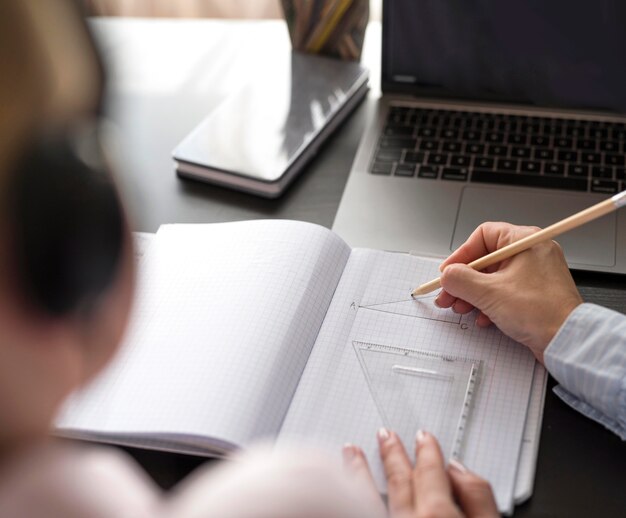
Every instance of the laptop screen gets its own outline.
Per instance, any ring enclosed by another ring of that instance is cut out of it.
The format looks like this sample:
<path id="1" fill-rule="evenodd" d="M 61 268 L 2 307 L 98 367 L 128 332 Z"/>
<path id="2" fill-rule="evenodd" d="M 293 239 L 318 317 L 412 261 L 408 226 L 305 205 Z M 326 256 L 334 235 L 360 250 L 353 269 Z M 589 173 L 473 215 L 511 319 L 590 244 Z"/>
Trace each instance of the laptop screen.
<path id="1" fill-rule="evenodd" d="M 382 88 L 386 92 L 393 91 L 435 97 L 514 102 L 541 106 L 606 110 L 626 114 L 626 2 L 619 0 L 548 1 L 544 0 L 528 0 L 513 2 L 498 0 L 388 0 L 384 3 Z"/>

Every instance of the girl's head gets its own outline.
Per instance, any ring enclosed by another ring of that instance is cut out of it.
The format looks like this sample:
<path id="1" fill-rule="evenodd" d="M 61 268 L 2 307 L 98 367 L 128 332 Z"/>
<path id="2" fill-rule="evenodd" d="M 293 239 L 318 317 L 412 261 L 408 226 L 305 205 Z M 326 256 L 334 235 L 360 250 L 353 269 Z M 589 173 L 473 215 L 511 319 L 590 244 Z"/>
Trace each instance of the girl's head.
<path id="1" fill-rule="evenodd" d="M 101 110 L 103 74 L 87 29 L 69 1 L 59 0 L 44 1 L 1 2 L 0 8 L 0 104 L 3 108 L 0 120 L 0 423 L 0 445 L 44 434 L 62 400 L 69 392 L 95 375 L 113 355 L 126 323 L 133 290 L 132 246 L 122 207 L 99 145 L 97 120 Z"/>

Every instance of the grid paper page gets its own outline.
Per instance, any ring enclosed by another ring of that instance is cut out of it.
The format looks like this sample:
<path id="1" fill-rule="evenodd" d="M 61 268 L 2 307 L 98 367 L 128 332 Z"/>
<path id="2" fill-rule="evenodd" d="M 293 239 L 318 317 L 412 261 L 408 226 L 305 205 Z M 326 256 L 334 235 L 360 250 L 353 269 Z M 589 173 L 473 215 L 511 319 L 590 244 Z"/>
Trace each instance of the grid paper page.
<path id="1" fill-rule="evenodd" d="M 282 221 L 253 221 L 212 225 L 176 225 L 161 227 L 141 273 L 139 299 L 128 336 L 119 357 L 92 386 L 74 398 L 58 420 L 58 426 L 75 436 L 76 430 L 116 436 L 127 444 L 129 435 L 170 438 L 195 444 L 208 437 L 241 446 L 255 439 L 277 434 L 350 253 L 349 247 L 329 230 L 312 224 Z"/>
<path id="2" fill-rule="evenodd" d="M 534 357 L 524 348 L 508 339 L 496 329 L 480 329 L 473 325 L 473 314 L 464 319 L 448 310 L 437 309 L 433 304 L 434 294 L 412 302 L 409 295 L 414 286 L 438 276 L 438 262 L 406 255 L 359 249 L 354 249 L 336 292 L 282 429 L 279 443 L 308 440 L 339 452 L 343 443 L 350 442 L 362 446 L 372 464 L 379 486 L 383 487 L 382 469 L 378 456 L 375 432 L 383 424 L 352 346 L 354 340 L 365 342 L 441 352 L 452 355 L 476 358 L 482 361 L 480 386 L 477 391 L 463 458 L 468 467 L 488 479 L 492 484 L 499 508 L 503 512 L 511 511 L 519 455 L 533 373 Z"/>
<path id="3" fill-rule="evenodd" d="M 96 431 L 105 428 L 111 413 L 114 409 L 115 393 L 117 388 L 116 381 L 123 373 L 127 365 L 131 364 L 133 354 L 137 349 L 134 345 L 135 337 L 142 327 L 149 324 L 153 318 L 154 304 L 150 304 L 154 293 L 154 284 L 151 279 L 153 267 L 153 253 L 156 234 L 135 232 L 133 236 L 134 254 L 136 273 L 136 292 L 132 307 L 124 343 L 116 353 L 109 366 L 84 389 L 77 391 L 68 398 L 58 413 L 55 424 L 56 428 L 62 435 L 83 438 L 83 430 Z"/>

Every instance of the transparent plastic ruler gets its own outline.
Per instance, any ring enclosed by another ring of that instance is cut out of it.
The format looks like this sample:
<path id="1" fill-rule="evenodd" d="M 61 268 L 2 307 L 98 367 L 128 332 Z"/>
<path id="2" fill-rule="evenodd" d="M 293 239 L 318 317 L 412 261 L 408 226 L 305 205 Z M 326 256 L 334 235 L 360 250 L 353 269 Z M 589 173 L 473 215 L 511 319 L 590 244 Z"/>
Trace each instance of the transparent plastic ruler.
<path id="1" fill-rule="evenodd" d="M 355 341 L 353 345 L 371 393 L 385 426 L 395 431 L 407 447 L 407 452 L 414 452 L 412 446 L 416 431 L 420 429 L 427 430 L 438 438 L 446 460 L 451 458 L 462 460 L 465 442 L 471 422 L 473 405 L 480 380 L 481 360 L 448 355 L 432 351 Z"/>

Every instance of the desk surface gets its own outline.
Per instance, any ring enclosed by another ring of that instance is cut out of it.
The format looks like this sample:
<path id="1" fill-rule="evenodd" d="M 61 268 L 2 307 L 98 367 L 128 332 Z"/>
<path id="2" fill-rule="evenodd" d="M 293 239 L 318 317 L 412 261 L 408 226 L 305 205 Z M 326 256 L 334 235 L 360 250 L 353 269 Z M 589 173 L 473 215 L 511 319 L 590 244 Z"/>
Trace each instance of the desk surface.
<path id="1" fill-rule="evenodd" d="M 288 44 L 287 30 L 281 22 L 200 21 L 121 19 L 101 19 L 92 23 L 100 39 L 111 70 L 109 113 L 114 123 L 121 171 L 120 182 L 136 230 L 154 232 L 162 223 L 215 222 L 265 218 L 299 219 L 331 227 L 363 128 L 371 115 L 378 94 L 380 25 L 370 24 L 363 60 L 372 70 L 372 91 L 367 99 L 322 149 L 306 171 L 280 200 L 266 200 L 212 186 L 177 179 L 170 151 L 228 92 L 246 73 L 245 64 L 271 59 L 271 48 Z M 530 500 L 516 509 L 516 516 L 618 516 L 626 513 L 626 445 L 613 434 L 568 407 L 549 390 L 546 400 L 534 494 Z M 143 450 L 128 449 L 161 486 L 169 488 L 206 459 Z M 575 279 L 585 299 L 626 313 L 626 277 L 577 272 Z"/>

